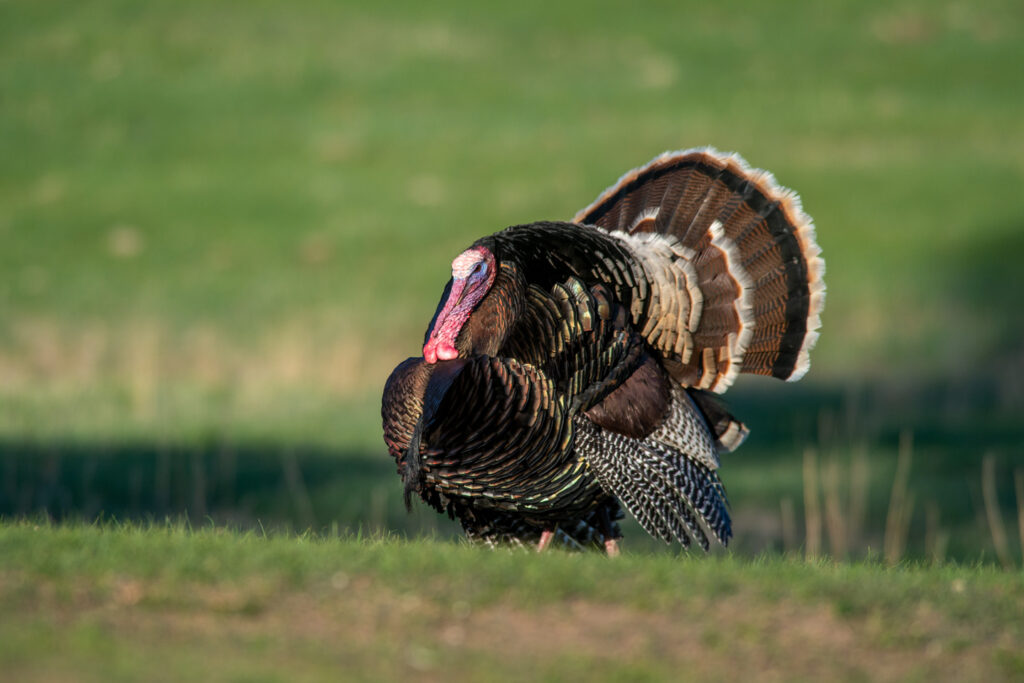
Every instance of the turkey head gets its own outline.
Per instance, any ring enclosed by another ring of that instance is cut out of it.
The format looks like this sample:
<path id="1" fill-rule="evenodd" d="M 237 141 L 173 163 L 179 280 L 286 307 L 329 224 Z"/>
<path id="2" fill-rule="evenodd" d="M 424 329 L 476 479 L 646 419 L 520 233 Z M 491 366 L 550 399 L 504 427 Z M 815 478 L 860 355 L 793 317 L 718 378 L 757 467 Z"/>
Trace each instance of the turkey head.
<path id="1" fill-rule="evenodd" d="M 495 254 L 495 249 L 485 240 L 481 240 L 457 256 L 452 263 L 452 277 L 445 288 L 434 316 L 426 332 L 423 349 L 423 358 L 429 363 L 480 354 L 493 355 L 498 351 L 524 305 L 525 282 L 514 264 L 502 262 Z"/>

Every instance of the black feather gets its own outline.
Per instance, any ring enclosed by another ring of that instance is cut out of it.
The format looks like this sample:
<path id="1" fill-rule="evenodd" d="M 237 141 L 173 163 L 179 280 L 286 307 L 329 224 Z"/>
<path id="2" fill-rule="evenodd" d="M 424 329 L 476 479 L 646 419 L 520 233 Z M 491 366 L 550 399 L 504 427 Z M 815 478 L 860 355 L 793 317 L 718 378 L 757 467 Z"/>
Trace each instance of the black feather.
<path id="1" fill-rule="evenodd" d="M 422 417 L 417 424 L 407 449 L 403 457 L 401 474 L 404 491 L 404 501 L 407 511 L 411 512 L 411 494 L 420 491 L 422 486 L 422 458 L 420 453 L 423 425 Z"/>

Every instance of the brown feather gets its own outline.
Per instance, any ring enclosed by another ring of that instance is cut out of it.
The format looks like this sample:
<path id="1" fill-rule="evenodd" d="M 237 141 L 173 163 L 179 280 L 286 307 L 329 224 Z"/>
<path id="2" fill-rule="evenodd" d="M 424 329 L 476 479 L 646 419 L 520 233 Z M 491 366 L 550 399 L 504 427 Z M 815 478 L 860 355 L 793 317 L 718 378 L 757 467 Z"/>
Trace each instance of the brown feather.
<path id="1" fill-rule="evenodd" d="M 824 297 L 823 269 L 810 218 L 803 213 L 796 195 L 776 184 L 771 174 L 751 168 L 737 155 L 722 155 L 708 148 L 661 155 L 645 166 L 629 172 L 573 218 L 575 222 L 632 233 L 654 231 L 677 239 L 683 248 L 692 249 L 705 309 L 697 329 L 692 331 L 695 350 L 687 360 L 667 351 L 674 339 L 663 334 L 649 341 L 665 355 L 671 375 L 684 385 L 702 377 L 722 392 L 738 371 L 798 380 L 808 368 L 808 351 L 816 339 Z M 715 373 L 704 366 L 703 348 L 714 348 Z"/>
<path id="2" fill-rule="evenodd" d="M 664 417 L 669 405 L 671 394 L 670 384 L 663 370 L 653 357 L 648 356 L 644 362 L 618 387 L 609 394 L 599 403 L 584 413 L 588 418 L 602 428 L 633 438 L 644 438 L 658 427 Z"/>
<path id="3" fill-rule="evenodd" d="M 386 382 L 383 394 L 382 415 L 384 438 L 393 457 L 400 459 L 408 447 L 414 431 L 422 415 L 423 406 L 422 399 L 435 366 L 424 363 L 421 357 L 413 357 L 407 359 L 397 366 Z"/>

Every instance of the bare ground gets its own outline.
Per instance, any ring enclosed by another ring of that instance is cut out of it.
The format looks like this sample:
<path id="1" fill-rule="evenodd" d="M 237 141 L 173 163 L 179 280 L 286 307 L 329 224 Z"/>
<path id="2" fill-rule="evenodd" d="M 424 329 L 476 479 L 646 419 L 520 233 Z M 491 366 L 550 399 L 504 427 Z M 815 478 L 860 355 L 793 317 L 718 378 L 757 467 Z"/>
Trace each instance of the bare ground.
<path id="1" fill-rule="evenodd" d="M 579 599 L 523 607 L 503 600 L 476 609 L 466 602 L 444 603 L 424 594 L 399 593 L 376 580 L 340 574 L 303 590 L 287 590 L 255 579 L 236 586 L 173 588 L 158 582 L 113 579 L 68 590 L 44 584 L 28 585 L 25 578 L 9 574 L 0 584 L 7 626 L 0 629 L 42 634 L 52 642 L 51 656 L 15 659 L 7 670 L 19 680 L 110 680 L 110 672 L 122 672 L 129 680 L 142 673 L 151 680 L 177 680 L 197 672 L 208 680 L 309 680 L 398 678 L 427 681 L 474 680 L 483 676 L 514 680 L 588 677 L 623 679 L 769 680 L 1010 680 L 1019 664 L 1015 656 L 1024 646 L 1010 636 L 973 633 L 970 624 L 958 623 L 923 602 L 896 624 L 873 612 L 842 615 L 832 606 L 781 596 L 772 600 L 742 589 L 721 597 L 692 596 L 673 609 L 651 609 Z"/>

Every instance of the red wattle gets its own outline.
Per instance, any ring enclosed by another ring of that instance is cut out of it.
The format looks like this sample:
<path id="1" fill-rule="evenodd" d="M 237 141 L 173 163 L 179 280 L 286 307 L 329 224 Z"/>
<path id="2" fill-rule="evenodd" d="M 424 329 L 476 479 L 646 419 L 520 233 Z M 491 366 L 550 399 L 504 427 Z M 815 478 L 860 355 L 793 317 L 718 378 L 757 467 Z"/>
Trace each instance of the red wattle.
<path id="1" fill-rule="evenodd" d="M 438 359 L 443 360 L 451 360 L 458 357 L 458 352 L 452 344 L 446 342 L 442 342 L 437 345 L 436 354 Z"/>
<path id="2" fill-rule="evenodd" d="M 428 364 L 436 363 L 437 359 L 436 348 L 436 340 L 432 339 L 423 347 L 423 357 Z"/>
<path id="3" fill-rule="evenodd" d="M 423 357 L 428 364 L 436 363 L 439 360 L 451 360 L 458 357 L 458 352 L 450 342 L 435 338 L 431 338 L 423 348 Z"/>

